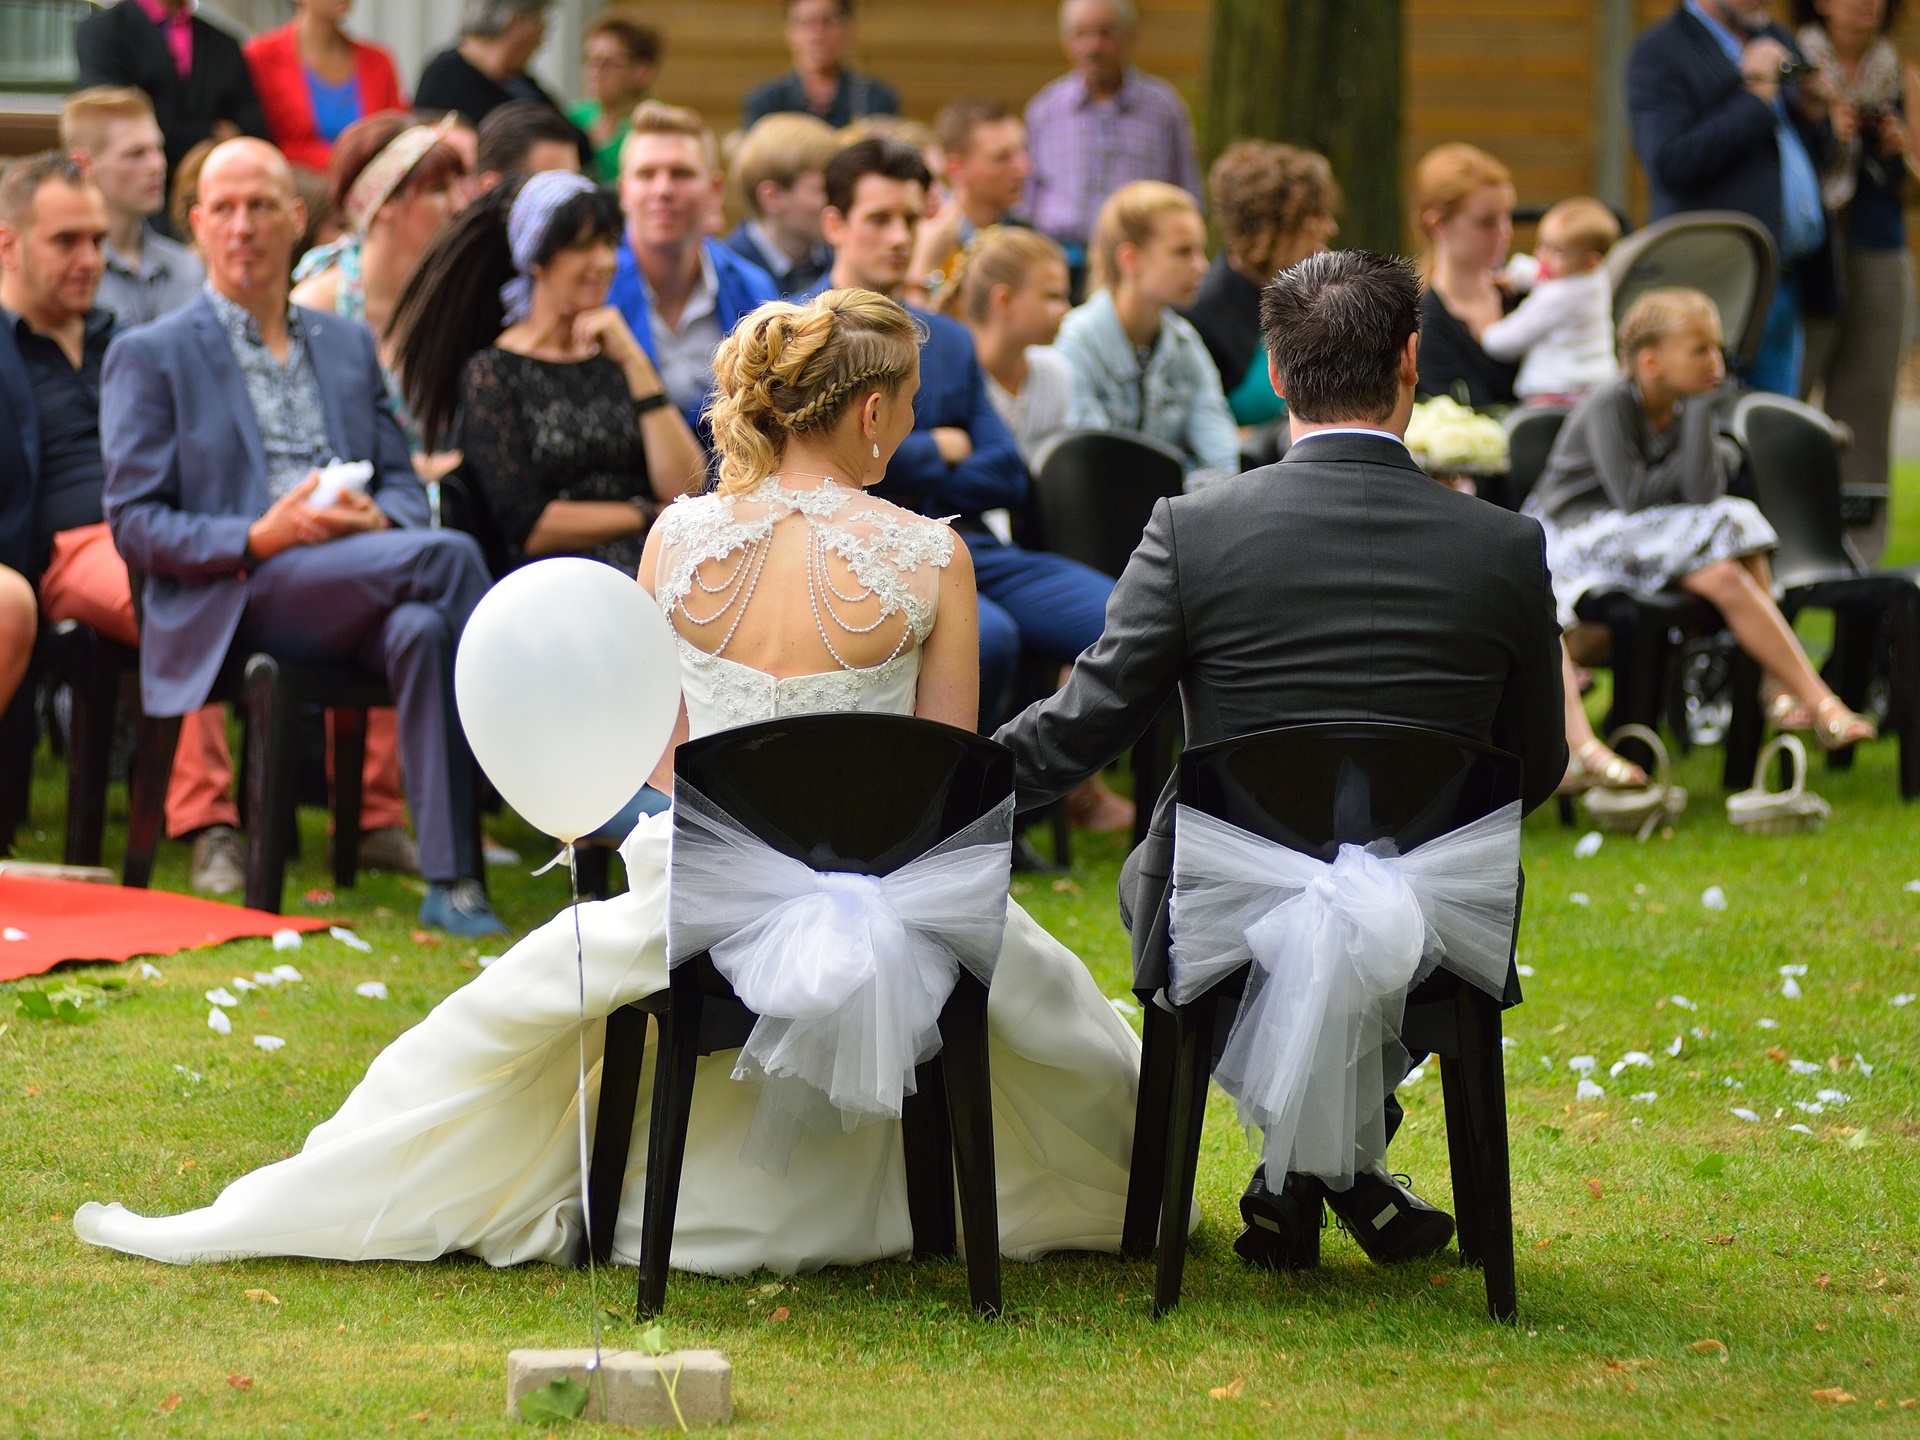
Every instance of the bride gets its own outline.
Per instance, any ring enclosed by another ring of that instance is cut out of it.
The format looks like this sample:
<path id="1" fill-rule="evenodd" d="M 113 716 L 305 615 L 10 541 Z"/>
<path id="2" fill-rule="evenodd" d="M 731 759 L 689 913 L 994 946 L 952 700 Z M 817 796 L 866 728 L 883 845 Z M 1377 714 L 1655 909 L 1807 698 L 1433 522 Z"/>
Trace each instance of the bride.
<path id="1" fill-rule="evenodd" d="M 976 724 L 978 662 L 972 566 L 947 527 L 866 495 L 911 427 L 919 365 L 916 323 L 900 305 L 870 292 L 840 289 L 801 307 L 774 302 L 749 315 L 717 352 L 712 428 L 721 460 L 719 492 L 674 503 L 649 533 L 639 573 L 677 630 L 685 699 L 676 741 L 787 714 L 842 710 L 909 713 L 970 729 Z M 423 1261 L 460 1250 L 495 1264 L 573 1261 L 582 1232 L 576 1138 L 578 983 L 572 911 L 531 934 L 381 1053 L 336 1115 L 313 1130 L 300 1153 L 236 1179 L 209 1207 L 177 1216 L 142 1218 L 117 1205 L 84 1204 L 73 1221 L 84 1241 L 175 1264 L 266 1255 Z M 1117 1250 L 1125 1201 L 1140 1048 L 1077 959 L 1012 902 L 988 1002 L 1001 1250 L 1017 1260 L 1060 1249 Z M 718 1274 L 800 1271 L 908 1254 L 912 1248 L 899 1126 L 873 1123 L 840 1135 L 801 1130 L 782 1176 L 741 1159 L 759 1086 L 731 1078 L 737 1051 L 699 1062 L 672 1254 L 675 1268 Z M 665 919 L 671 816 L 643 818 L 623 845 L 629 893 L 579 909 L 589 1024 L 588 1106 L 595 1105 L 605 1015 L 666 986 Z M 614 1245 L 616 1261 L 637 1261 L 653 1060 L 648 1056 Z M 671 785 L 671 750 L 654 783 Z"/>

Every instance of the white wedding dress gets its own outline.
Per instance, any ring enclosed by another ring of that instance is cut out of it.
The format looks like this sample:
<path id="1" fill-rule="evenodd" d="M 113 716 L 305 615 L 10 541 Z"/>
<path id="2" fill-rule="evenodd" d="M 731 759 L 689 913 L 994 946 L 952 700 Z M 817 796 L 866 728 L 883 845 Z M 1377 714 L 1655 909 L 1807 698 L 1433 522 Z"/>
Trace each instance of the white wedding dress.
<path id="1" fill-rule="evenodd" d="M 527 937 L 381 1052 L 337 1113 L 312 1131 L 300 1153 L 235 1179 L 209 1207 L 172 1217 L 139 1217 L 117 1204 L 83 1204 L 73 1221 L 82 1240 L 174 1264 L 270 1255 L 422 1261 L 466 1251 L 498 1266 L 532 1260 L 571 1263 L 582 1231 L 575 1108 L 579 993 L 573 912 L 566 911 Z M 848 489 L 789 490 L 770 480 L 750 497 L 682 499 L 663 514 L 657 595 L 680 631 L 684 696 L 693 737 L 787 713 L 914 711 L 921 645 L 934 626 L 940 575 L 955 544 L 950 530 Z M 1117 1251 L 1126 1196 L 1140 1047 L 1076 958 L 1012 902 L 988 1001 L 999 1222 L 1003 1254 L 1024 1261 L 1058 1249 Z M 738 1051 L 699 1062 L 672 1254 L 675 1268 L 710 1273 L 793 1272 L 909 1254 L 912 1247 L 899 1126 L 872 1123 L 839 1135 L 801 1130 L 782 1176 L 740 1159 L 760 1086 L 730 1078 Z M 901 615 L 901 645 L 883 664 L 779 678 L 694 646 L 685 635 L 733 634 L 753 597 L 776 527 L 808 527 L 808 595 L 761 597 L 813 604 L 821 640 L 848 601 L 876 602 L 883 620 Z M 623 845 L 629 892 L 578 909 L 585 961 L 589 1108 L 596 1106 L 605 1015 L 667 986 L 665 922 L 671 815 L 644 818 Z M 616 1261 L 638 1259 L 653 1059 L 650 1043 L 614 1245 Z"/>

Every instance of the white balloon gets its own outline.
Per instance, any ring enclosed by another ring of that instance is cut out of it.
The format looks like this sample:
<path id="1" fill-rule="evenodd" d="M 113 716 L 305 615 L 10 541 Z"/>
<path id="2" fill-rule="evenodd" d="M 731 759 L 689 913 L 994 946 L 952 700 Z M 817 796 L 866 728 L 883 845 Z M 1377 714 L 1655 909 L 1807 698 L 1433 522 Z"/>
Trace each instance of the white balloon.
<path id="1" fill-rule="evenodd" d="M 678 717 L 681 695 L 677 654 L 669 624 L 651 596 L 629 574 L 584 558 L 554 558 L 525 565 L 492 587 L 467 621 L 456 656 L 455 687 L 460 718 L 475 757 L 508 804 L 541 831 L 569 843 L 600 828 L 633 798 L 663 755 Z"/>

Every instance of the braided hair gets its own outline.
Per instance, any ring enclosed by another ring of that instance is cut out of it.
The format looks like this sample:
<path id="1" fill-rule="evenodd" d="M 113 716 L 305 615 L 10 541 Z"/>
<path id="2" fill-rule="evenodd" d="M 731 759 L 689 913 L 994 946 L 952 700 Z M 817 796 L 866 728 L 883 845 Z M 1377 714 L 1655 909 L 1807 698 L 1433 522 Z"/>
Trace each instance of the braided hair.
<path id="1" fill-rule="evenodd" d="M 858 399 L 876 389 L 894 391 L 912 373 L 923 336 L 919 325 L 899 303 L 868 290 L 829 290 L 806 305 L 769 301 L 743 319 L 714 354 L 715 397 L 706 413 L 719 459 L 719 490 L 732 494 L 748 493 L 776 470 L 789 437 L 830 430 Z"/>

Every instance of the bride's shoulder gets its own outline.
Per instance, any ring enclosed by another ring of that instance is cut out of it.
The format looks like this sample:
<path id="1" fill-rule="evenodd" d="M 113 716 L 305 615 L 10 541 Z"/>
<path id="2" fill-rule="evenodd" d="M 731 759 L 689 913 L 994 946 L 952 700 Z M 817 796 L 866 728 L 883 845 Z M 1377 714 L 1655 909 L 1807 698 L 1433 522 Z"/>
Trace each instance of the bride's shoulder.
<path id="1" fill-rule="evenodd" d="M 943 569 L 952 562 L 956 540 L 948 517 L 936 519 L 921 515 L 870 494 L 862 496 L 860 506 L 847 519 L 871 528 L 878 547 L 901 569 L 912 569 L 923 563 Z"/>

